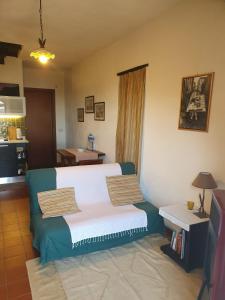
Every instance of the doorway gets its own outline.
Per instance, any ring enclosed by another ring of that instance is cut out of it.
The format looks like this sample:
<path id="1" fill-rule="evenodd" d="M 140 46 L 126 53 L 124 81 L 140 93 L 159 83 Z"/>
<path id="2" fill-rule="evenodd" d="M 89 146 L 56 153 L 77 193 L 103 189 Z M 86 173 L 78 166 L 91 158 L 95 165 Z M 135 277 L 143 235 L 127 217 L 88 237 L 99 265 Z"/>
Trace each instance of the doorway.
<path id="1" fill-rule="evenodd" d="M 25 88 L 24 91 L 24 95 L 26 98 L 26 126 L 27 130 L 26 134 L 29 142 L 28 147 L 28 168 L 31 169 L 54 167 L 56 166 L 56 139 L 55 104 L 55 91 L 51 89 Z"/>

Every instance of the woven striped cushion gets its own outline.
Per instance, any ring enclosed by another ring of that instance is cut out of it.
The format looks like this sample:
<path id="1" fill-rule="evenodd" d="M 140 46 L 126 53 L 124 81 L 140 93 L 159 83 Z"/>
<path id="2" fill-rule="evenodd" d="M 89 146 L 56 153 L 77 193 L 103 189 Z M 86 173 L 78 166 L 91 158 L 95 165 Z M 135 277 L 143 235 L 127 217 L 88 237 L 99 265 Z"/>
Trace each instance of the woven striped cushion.
<path id="1" fill-rule="evenodd" d="M 106 177 L 106 180 L 109 193 L 112 204 L 116 206 L 139 203 L 144 201 L 142 193 L 140 189 L 138 180 L 136 175 L 124 175 L 120 176 L 116 176 Z"/>
<path id="2" fill-rule="evenodd" d="M 38 200 L 41 210 L 43 214 L 43 218 L 62 216 L 63 215 L 75 213 L 80 211 L 76 204 L 74 188 L 70 187 L 71 188 L 64 188 L 48 191 L 38 193 Z"/>

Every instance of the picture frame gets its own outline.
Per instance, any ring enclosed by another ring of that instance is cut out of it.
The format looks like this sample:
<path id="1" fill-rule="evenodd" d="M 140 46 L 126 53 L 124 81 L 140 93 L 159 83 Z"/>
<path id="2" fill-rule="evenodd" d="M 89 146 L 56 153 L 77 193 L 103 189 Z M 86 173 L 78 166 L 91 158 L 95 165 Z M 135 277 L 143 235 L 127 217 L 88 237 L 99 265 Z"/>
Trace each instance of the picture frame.
<path id="1" fill-rule="evenodd" d="M 85 98 L 85 113 L 94 113 L 94 96 L 88 96 L 86 97 Z"/>
<path id="2" fill-rule="evenodd" d="M 96 102 L 94 105 L 94 120 L 99 121 L 105 121 L 105 102 Z"/>
<path id="3" fill-rule="evenodd" d="M 77 108 L 77 121 L 80 122 L 84 122 L 84 108 Z"/>
<path id="4" fill-rule="evenodd" d="M 178 129 L 199 131 L 203 131 L 207 132 L 208 130 L 212 93 L 214 76 L 214 72 L 211 73 L 199 74 L 182 78 L 181 98 L 179 118 Z"/>

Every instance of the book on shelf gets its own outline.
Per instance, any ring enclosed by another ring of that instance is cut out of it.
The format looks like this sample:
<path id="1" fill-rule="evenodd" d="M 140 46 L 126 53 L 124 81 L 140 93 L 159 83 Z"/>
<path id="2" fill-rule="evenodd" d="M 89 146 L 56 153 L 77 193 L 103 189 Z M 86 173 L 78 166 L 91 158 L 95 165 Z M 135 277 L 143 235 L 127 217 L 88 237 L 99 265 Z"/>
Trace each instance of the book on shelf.
<path id="1" fill-rule="evenodd" d="M 180 257 L 182 259 L 184 258 L 185 240 L 185 230 L 182 229 L 181 231 L 173 231 L 171 240 L 170 245 L 170 246 Z"/>
<path id="2" fill-rule="evenodd" d="M 177 235 L 176 251 L 178 254 L 179 255 L 181 255 L 182 241 L 182 235 L 180 231 Z"/>
<path id="3" fill-rule="evenodd" d="M 175 242 L 176 240 L 175 239 L 176 235 L 176 231 L 173 231 L 170 245 L 173 250 L 174 250 L 175 246 Z"/>
<path id="4" fill-rule="evenodd" d="M 181 255 L 181 259 L 185 258 L 184 257 L 185 247 L 185 231 L 186 230 L 182 229 L 182 240 Z"/>

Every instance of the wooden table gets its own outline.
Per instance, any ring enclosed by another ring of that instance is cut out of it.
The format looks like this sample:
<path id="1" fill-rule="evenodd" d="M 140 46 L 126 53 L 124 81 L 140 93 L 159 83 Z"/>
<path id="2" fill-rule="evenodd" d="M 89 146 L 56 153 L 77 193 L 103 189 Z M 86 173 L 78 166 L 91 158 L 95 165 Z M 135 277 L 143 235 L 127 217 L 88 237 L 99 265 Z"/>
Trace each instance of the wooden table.
<path id="1" fill-rule="evenodd" d="M 61 161 L 60 165 L 58 165 L 63 167 L 66 166 L 87 165 L 96 164 L 102 164 L 103 162 L 103 158 L 105 155 L 106 154 L 100 151 L 95 150 L 91 151 L 94 152 L 98 154 L 98 159 L 88 160 L 80 160 L 78 163 L 76 160 L 76 156 L 65 149 L 58 149 L 57 152 L 57 154 L 59 154 Z"/>

